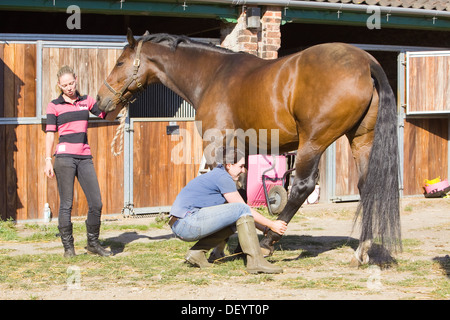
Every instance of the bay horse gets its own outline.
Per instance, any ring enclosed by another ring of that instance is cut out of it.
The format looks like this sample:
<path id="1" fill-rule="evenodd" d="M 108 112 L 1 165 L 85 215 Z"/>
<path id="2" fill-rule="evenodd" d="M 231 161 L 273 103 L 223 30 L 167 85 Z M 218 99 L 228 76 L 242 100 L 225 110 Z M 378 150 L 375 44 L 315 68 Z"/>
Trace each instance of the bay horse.
<path id="1" fill-rule="evenodd" d="M 340 43 L 330 43 L 313 46 L 297 53 L 273 60 L 265 60 L 250 54 L 234 52 L 226 49 L 192 40 L 186 37 L 166 34 L 145 34 L 137 41 L 129 29 L 127 37 L 128 42 L 112 71 L 98 91 L 97 101 L 99 108 L 107 112 L 110 118 L 114 118 L 123 106 L 130 101 L 135 93 L 154 83 L 162 83 L 191 104 L 196 111 L 196 120 L 201 122 L 201 136 L 208 129 L 228 130 L 278 129 L 278 148 L 280 153 L 296 150 L 295 176 L 287 204 L 277 218 L 288 223 L 314 189 L 318 178 L 318 166 L 321 155 L 339 137 L 347 135 L 359 174 L 358 187 L 361 199 L 354 220 L 361 220 L 360 243 L 353 258 L 358 263 L 368 263 L 368 251 L 374 239 L 390 254 L 401 249 L 399 198 L 397 121 L 395 97 L 382 66 L 368 53 L 351 45 Z M 270 231 L 259 244 L 271 255 L 275 244 L 282 236 Z"/>

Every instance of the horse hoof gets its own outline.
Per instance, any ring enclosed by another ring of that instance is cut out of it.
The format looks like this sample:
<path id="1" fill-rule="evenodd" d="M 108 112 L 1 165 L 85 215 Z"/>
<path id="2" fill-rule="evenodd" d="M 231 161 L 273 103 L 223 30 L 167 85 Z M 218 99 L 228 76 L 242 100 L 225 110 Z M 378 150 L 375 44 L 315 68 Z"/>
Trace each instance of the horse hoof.
<path id="1" fill-rule="evenodd" d="M 352 258 L 350 262 L 350 267 L 360 267 L 361 265 L 365 265 L 369 263 L 369 259 L 370 259 L 368 254 L 366 254 L 362 257 L 358 257 L 356 253 L 355 254 Z"/>
<path id="2" fill-rule="evenodd" d="M 262 242 L 260 244 L 260 248 L 262 253 L 264 257 L 272 256 L 274 251 L 274 246 L 272 245 L 266 244 Z"/>
<path id="3" fill-rule="evenodd" d="M 270 242 L 267 237 L 265 237 L 260 241 L 260 245 L 261 251 L 264 257 L 267 257 L 272 255 L 274 251 L 274 246 L 272 245 L 276 242 L 274 241 Z"/>
<path id="4" fill-rule="evenodd" d="M 272 255 L 273 254 L 273 250 L 272 250 L 269 248 L 261 247 L 261 251 L 264 257 L 268 257 Z"/>
<path id="5" fill-rule="evenodd" d="M 353 257 L 350 262 L 350 267 L 355 268 L 357 268 L 361 266 L 361 264 L 359 260 L 355 257 Z"/>

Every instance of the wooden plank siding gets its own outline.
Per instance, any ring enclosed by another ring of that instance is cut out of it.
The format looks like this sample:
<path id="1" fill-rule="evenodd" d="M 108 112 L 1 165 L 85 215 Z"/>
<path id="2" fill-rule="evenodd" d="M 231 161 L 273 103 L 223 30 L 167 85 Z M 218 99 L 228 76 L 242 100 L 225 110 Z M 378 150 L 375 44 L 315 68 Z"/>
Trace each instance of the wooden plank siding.
<path id="1" fill-rule="evenodd" d="M 32 125 L 0 125 L 0 147 L 3 152 L 0 158 L 0 203 L 2 219 L 12 218 L 20 220 L 31 219 L 37 219 L 46 201 L 46 180 L 41 169 L 44 164 L 44 159 L 42 153 L 45 147 L 45 142 L 42 125 L 36 124 Z"/>
<path id="2" fill-rule="evenodd" d="M 78 79 L 78 89 L 81 95 L 87 94 L 93 97 L 96 97 L 98 90 L 114 66 L 121 53 L 122 49 L 86 48 L 75 48 L 43 47 L 43 56 L 42 71 L 43 75 L 42 110 L 42 115 L 46 115 L 46 108 L 49 102 L 60 94 L 57 84 L 57 73 L 60 67 L 64 65 L 68 65 L 72 67 Z"/>
<path id="3" fill-rule="evenodd" d="M 36 116 L 35 99 L 36 101 L 36 85 L 35 81 L 36 75 L 36 44 L 30 44 L 2 43 L 0 46 L 0 72 L 2 83 L 0 97 L 2 101 L 0 109 L 0 117 L 7 117 L 11 118 L 18 117 L 32 117 Z"/>
<path id="4" fill-rule="evenodd" d="M 442 119 L 406 119 L 404 130 L 404 162 L 403 166 L 404 170 L 404 195 L 415 195 L 424 193 L 424 179 L 433 179 L 440 176 L 443 179 L 448 178 L 448 129 L 448 118 Z"/>
<path id="5" fill-rule="evenodd" d="M 48 179 L 43 175 L 45 144 L 45 119 L 39 124 L 34 123 L 28 124 L 0 124 L 0 217 L 4 220 L 10 218 L 17 220 L 42 219 L 44 203 L 49 202 L 54 217 L 58 217 L 59 200 L 56 179 Z M 0 43 L 0 118 L 8 118 L 19 119 L 25 117 L 36 117 L 36 86 L 37 46 L 33 43 L 11 43 Z M 121 50 L 115 49 L 81 48 L 44 48 L 42 57 L 43 89 L 43 108 L 42 115 L 45 115 L 48 102 L 59 95 L 56 86 L 56 73 L 63 64 L 72 65 L 79 76 L 81 92 L 95 96 L 100 85 L 114 65 Z M 110 143 L 114 136 L 118 123 L 101 121 L 89 123 L 88 135 L 101 190 L 103 202 L 103 214 L 120 213 L 123 206 L 123 155 L 114 158 L 110 150 Z M 77 180 L 75 186 L 72 216 L 85 216 L 87 212 L 87 201 Z"/>
<path id="6" fill-rule="evenodd" d="M 64 63 L 73 66 L 79 79 L 80 93 L 95 96 L 100 86 L 114 65 L 121 51 L 117 49 L 44 46 L 42 50 L 42 93 L 36 93 L 37 45 L 32 43 L 0 43 L 0 119 L 36 118 L 32 123 L 22 124 L 11 122 L 0 123 L 0 219 L 12 218 L 18 220 L 42 219 L 44 203 L 49 202 L 54 217 L 58 216 L 59 200 L 56 179 L 47 179 L 43 173 L 45 144 L 45 118 L 40 123 L 40 117 L 45 115 L 48 102 L 59 95 L 56 85 L 56 73 Z M 197 175 L 202 151 L 202 142 L 193 121 L 178 121 L 182 134 L 178 136 L 167 135 L 166 128 L 168 121 L 141 121 L 133 119 L 133 172 L 133 204 L 135 208 L 170 206 L 181 189 Z M 405 118 L 404 132 L 403 195 L 423 194 L 423 180 L 437 177 L 448 178 L 448 118 L 413 119 Z M 99 181 L 103 204 L 103 214 L 120 213 L 124 205 L 124 154 L 114 158 L 110 150 L 110 144 L 116 132 L 118 122 L 90 121 L 88 136 Z M 446 57 L 428 58 L 412 61 L 413 69 L 410 73 L 410 94 L 408 103 L 414 102 L 411 109 L 419 112 L 440 111 L 450 111 L 449 102 L 450 86 L 447 78 L 450 73 L 450 59 Z M 330 197 L 358 194 L 357 185 L 358 175 L 346 136 L 336 142 L 335 167 L 336 181 L 334 193 L 328 195 L 326 173 L 326 154 L 321 158 L 320 167 L 321 200 L 325 201 Z M 79 217 L 87 215 L 88 206 L 82 189 L 76 180 L 72 216 Z M 36 94 L 42 94 L 42 115 L 36 114 Z M 180 162 L 180 157 L 188 157 Z M 188 151 L 180 154 L 176 152 Z"/>
<path id="7" fill-rule="evenodd" d="M 449 121 L 445 114 L 450 114 L 450 52 L 415 52 L 407 53 L 407 101 L 406 118 L 404 122 L 404 161 L 403 166 L 404 172 L 403 177 L 404 195 L 416 195 L 424 193 L 424 179 L 433 179 L 439 176 L 443 179 L 448 178 L 448 159 L 449 155 L 448 144 Z M 409 114 L 420 114 L 420 118 L 410 118 Z M 443 118 L 436 118 L 437 113 Z"/>
<path id="8" fill-rule="evenodd" d="M 407 109 L 407 113 L 416 112 L 425 113 L 450 112 L 450 81 L 449 77 L 450 71 L 450 55 L 425 56 L 411 56 L 408 58 L 409 62 L 409 79 Z"/>
<path id="9" fill-rule="evenodd" d="M 33 213 L 30 218 L 34 217 L 36 210 L 32 209 L 37 206 L 40 198 L 37 192 L 30 192 L 38 187 L 37 167 L 39 163 L 38 155 L 40 146 L 36 138 L 39 134 L 40 125 L 36 126 L 16 125 L 0 125 L 0 198 L 1 218 L 5 219 L 9 217 L 26 217 L 25 211 L 29 208 Z M 36 117 L 36 112 L 36 44 L 1 43 L 0 48 L 0 118 Z M 19 190 L 24 191 L 22 196 L 18 195 Z"/>
<path id="10" fill-rule="evenodd" d="M 177 124 L 180 128 L 181 135 L 167 135 L 166 128 L 170 123 L 166 121 L 156 122 L 143 122 L 135 121 L 133 127 L 134 131 L 133 154 L 133 175 L 134 179 L 133 188 L 134 193 L 133 195 L 134 207 L 139 208 L 158 206 L 171 206 L 177 195 L 186 184 L 197 176 L 198 170 L 202 155 L 202 140 L 196 129 L 194 121 L 178 121 Z"/>
<path id="11" fill-rule="evenodd" d="M 0 157 L 0 198 L 1 218 L 6 219 L 10 217 L 17 220 L 42 219 L 44 203 L 49 202 L 54 217 L 58 217 L 59 200 L 56 179 L 47 179 L 43 173 L 44 161 L 45 139 L 44 125 L 36 124 L 26 125 L 0 125 L 0 150 L 4 151 Z M 104 122 L 106 123 L 90 123 L 88 131 L 89 141 L 92 150 L 94 164 L 98 176 L 102 196 L 104 213 L 120 213 L 123 206 L 123 155 L 116 157 L 112 156 L 109 145 L 115 134 L 116 123 Z M 85 216 L 87 212 L 87 203 L 83 192 L 77 180 L 75 186 L 72 216 Z"/>

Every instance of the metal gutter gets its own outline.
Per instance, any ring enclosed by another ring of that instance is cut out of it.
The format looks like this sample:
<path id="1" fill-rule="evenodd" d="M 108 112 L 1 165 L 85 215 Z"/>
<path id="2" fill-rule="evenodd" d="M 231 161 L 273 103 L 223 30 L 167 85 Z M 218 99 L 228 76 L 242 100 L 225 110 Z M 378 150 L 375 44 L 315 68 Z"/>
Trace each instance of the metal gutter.
<path id="1" fill-rule="evenodd" d="M 101 9 L 106 13 L 110 13 L 114 11 L 125 13 L 135 10 L 141 10 L 141 14 L 145 14 L 147 10 L 151 12 L 156 9 L 155 14 L 158 9 L 181 13 L 187 13 L 191 4 L 214 5 L 219 5 L 240 6 L 251 5 L 276 6 L 284 8 L 291 8 L 315 10 L 325 10 L 367 13 L 367 9 L 378 8 L 382 14 L 400 15 L 450 19 L 450 11 L 445 11 L 397 7 L 343 3 L 310 1 L 284 0 L 186 0 L 172 1 L 156 0 L 152 1 L 132 0 L 117 1 L 105 0 L 74 0 L 69 3 L 79 5 L 83 10 L 90 11 L 97 11 Z M 0 8 L 20 9 L 28 6 L 33 11 L 46 10 L 65 10 L 68 5 L 68 1 L 56 1 L 52 2 L 47 0 L 2 0 L 0 3 Z M 204 13 L 208 10 L 204 8 Z"/>
<path id="2" fill-rule="evenodd" d="M 66 12 L 69 5 L 77 5 L 80 9 L 81 13 L 110 14 L 125 15 L 129 14 L 134 15 L 170 16 L 189 17 L 203 17 L 216 18 L 220 16 L 233 18 L 237 15 L 236 8 L 232 6 L 212 4 L 205 2 L 190 6 L 187 1 L 177 1 L 171 0 L 167 1 L 155 0 L 144 1 L 140 0 L 126 0 L 122 1 L 104 0 L 73 0 L 69 1 L 53 0 L 0 0 L 0 10 L 11 10 L 40 12 Z"/>
<path id="3" fill-rule="evenodd" d="M 381 14 L 393 14 L 413 16 L 418 16 L 436 18 L 450 18 L 450 12 L 444 11 L 396 7 L 381 6 L 375 5 L 361 5 L 341 3 L 334 3 L 310 1 L 282 0 L 193 0 L 186 3 L 207 3 L 226 4 L 238 6 L 253 5 L 276 6 L 286 8 L 295 8 L 306 9 L 327 10 L 361 12 L 366 13 L 369 8 L 379 8 Z"/>
<path id="4" fill-rule="evenodd" d="M 105 0 L 71 0 L 69 3 L 81 7 L 81 12 L 107 14 L 161 16 L 221 19 L 225 21 L 237 23 L 240 7 L 251 6 L 275 6 L 283 9 L 282 23 L 293 22 L 305 23 L 351 25 L 361 26 L 367 24 L 369 18 L 372 14 L 379 13 L 383 20 L 378 20 L 385 28 L 404 28 L 446 31 L 450 30 L 450 11 L 445 11 L 359 4 L 311 1 L 281 0 L 125 0 L 121 1 Z M 30 0 L 0 0 L 0 10 L 13 10 L 59 12 L 66 12 L 68 1 Z"/>

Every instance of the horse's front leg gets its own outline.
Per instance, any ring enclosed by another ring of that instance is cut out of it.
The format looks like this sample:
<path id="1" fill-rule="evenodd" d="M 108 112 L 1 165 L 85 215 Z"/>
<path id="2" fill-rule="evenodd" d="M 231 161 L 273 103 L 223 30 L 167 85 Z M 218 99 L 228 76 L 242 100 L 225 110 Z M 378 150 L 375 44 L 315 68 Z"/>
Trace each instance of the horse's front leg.
<path id="1" fill-rule="evenodd" d="M 304 197 L 300 196 L 295 198 L 290 197 L 285 207 L 278 217 L 278 220 L 282 220 L 289 224 L 290 220 L 291 220 L 303 203 L 307 196 Z M 274 244 L 279 241 L 283 236 L 271 230 L 269 230 L 266 236 L 261 240 L 260 245 L 262 251 L 265 257 L 273 254 L 274 248 Z M 293 190 L 291 188 L 291 195 Z"/>
<path id="2" fill-rule="evenodd" d="M 318 164 L 320 159 L 320 155 L 315 156 L 309 161 L 305 160 L 304 154 L 297 153 L 296 168 L 296 176 L 293 183 L 289 197 L 289 199 L 285 207 L 278 217 L 278 220 L 282 220 L 288 223 L 292 219 L 308 196 L 314 191 L 316 183 L 318 179 Z M 274 244 L 280 240 L 282 236 L 270 230 L 265 237 L 261 240 L 260 245 L 264 255 L 271 255 L 274 250 Z"/>

